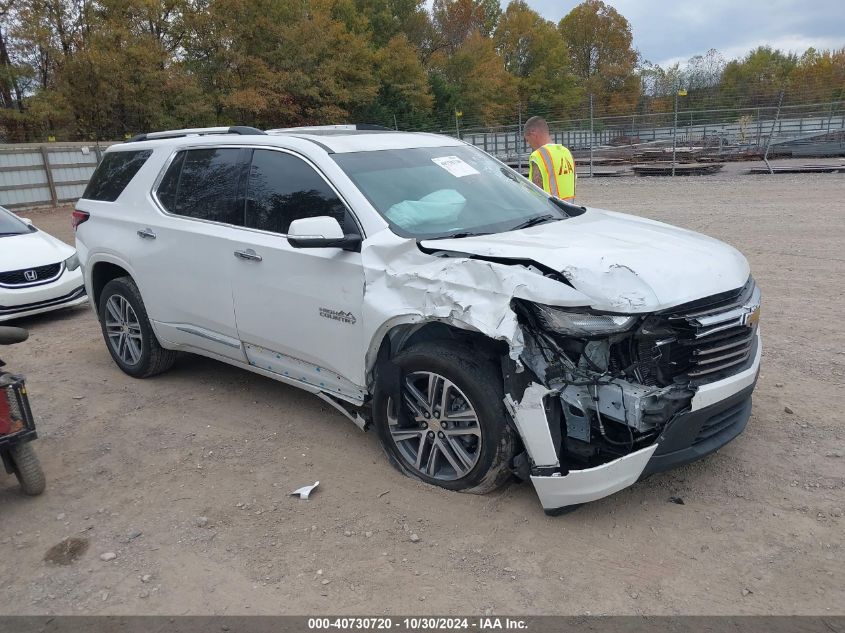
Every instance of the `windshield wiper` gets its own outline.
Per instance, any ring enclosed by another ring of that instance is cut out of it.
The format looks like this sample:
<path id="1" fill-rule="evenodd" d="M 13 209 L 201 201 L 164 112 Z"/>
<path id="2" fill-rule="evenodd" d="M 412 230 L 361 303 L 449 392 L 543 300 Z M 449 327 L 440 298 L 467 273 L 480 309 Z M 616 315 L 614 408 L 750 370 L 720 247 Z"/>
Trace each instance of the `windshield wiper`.
<path id="1" fill-rule="evenodd" d="M 511 231 L 523 229 L 545 223 L 550 221 L 562 219 L 550 214 L 543 214 L 545 215 L 536 216 L 525 221 L 515 226 L 510 229 Z"/>
<path id="2" fill-rule="evenodd" d="M 477 232 L 463 231 L 444 235 L 426 239 L 432 240 L 453 239 L 478 236 L 489 235 L 489 232 Z"/>

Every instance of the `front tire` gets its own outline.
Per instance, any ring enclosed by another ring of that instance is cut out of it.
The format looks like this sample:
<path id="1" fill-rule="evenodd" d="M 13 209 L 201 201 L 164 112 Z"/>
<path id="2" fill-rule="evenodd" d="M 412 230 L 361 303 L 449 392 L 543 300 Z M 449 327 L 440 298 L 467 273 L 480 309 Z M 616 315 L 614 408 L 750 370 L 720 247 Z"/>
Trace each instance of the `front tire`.
<path id="1" fill-rule="evenodd" d="M 121 277 L 109 281 L 105 286 L 100 296 L 98 310 L 99 318 L 106 345 L 113 359 L 123 372 L 135 378 L 148 378 L 170 369 L 176 358 L 176 352 L 161 347 L 152 329 L 141 295 L 134 281 L 129 277 Z"/>
<path id="2" fill-rule="evenodd" d="M 9 448 L 9 457 L 12 463 L 14 473 L 24 493 L 31 496 L 40 495 L 46 488 L 46 479 L 34 448 L 28 443 L 21 443 Z"/>
<path id="3" fill-rule="evenodd" d="M 374 397 L 374 422 L 380 440 L 393 465 L 408 476 L 448 489 L 477 494 L 487 493 L 503 485 L 510 476 L 510 463 L 515 451 L 515 433 L 509 423 L 503 401 L 502 379 L 495 364 L 473 350 L 440 342 L 417 344 L 399 354 L 392 360 L 402 371 L 401 387 L 406 415 L 401 416 L 394 398 L 395 394 L 387 393 L 383 385 L 377 385 Z"/>

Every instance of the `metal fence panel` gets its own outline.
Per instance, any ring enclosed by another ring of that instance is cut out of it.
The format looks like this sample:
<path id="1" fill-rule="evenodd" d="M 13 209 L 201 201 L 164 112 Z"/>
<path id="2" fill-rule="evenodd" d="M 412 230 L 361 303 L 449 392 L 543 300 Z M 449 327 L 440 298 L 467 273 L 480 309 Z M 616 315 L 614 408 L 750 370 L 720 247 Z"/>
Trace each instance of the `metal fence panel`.
<path id="1" fill-rule="evenodd" d="M 28 185 L 47 185 L 47 180 L 45 171 L 41 165 L 30 168 L 4 172 L 0 170 L 0 186 L 21 187 Z"/>
<path id="2" fill-rule="evenodd" d="M 8 207 L 55 205 L 60 202 L 73 201 L 79 198 L 98 163 L 98 159 L 107 145 L 98 148 L 86 143 L 63 143 L 62 145 L 50 144 L 38 145 L 28 144 L 0 146 L 0 205 Z"/>
<path id="3" fill-rule="evenodd" d="M 50 203 L 50 189 L 46 186 L 34 186 L 24 189 L 20 189 L 0 192 L 0 205 L 11 208 L 19 206 L 41 206 Z"/>

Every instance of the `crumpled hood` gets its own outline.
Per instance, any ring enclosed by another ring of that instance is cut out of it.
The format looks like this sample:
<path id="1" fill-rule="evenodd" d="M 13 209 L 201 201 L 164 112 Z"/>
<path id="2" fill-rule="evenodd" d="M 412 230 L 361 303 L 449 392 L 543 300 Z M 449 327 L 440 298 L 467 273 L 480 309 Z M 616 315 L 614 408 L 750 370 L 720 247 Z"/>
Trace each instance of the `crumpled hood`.
<path id="1" fill-rule="evenodd" d="M 75 252 L 74 248 L 42 231 L 38 231 L 20 235 L 0 237 L 0 272 L 29 268 L 62 262 Z"/>
<path id="2" fill-rule="evenodd" d="M 570 219 L 544 224 L 518 231 L 476 237 L 425 241 L 421 244 L 428 249 L 453 251 L 496 258 L 530 259 L 563 274 L 574 288 L 593 299 L 591 307 L 598 310 L 635 313 L 656 311 L 743 286 L 750 273 L 748 262 L 736 249 L 713 238 L 658 222 L 624 214 L 589 208 L 586 213 Z"/>

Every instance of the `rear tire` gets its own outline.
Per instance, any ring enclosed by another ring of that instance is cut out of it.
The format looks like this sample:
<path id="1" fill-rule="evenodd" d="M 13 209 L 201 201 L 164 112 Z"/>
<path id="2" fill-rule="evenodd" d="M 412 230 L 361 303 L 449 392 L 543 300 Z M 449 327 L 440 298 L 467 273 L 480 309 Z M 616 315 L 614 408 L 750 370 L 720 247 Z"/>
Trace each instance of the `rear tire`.
<path id="1" fill-rule="evenodd" d="M 376 430 L 383 447 L 393 465 L 406 475 L 447 489 L 476 494 L 485 494 L 502 486 L 511 476 L 510 464 L 516 448 L 515 432 L 509 423 L 503 400 L 502 378 L 495 364 L 471 348 L 437 341 L 415 345 L 399 354 L 392 360 L 402 371 L 402 390 L 408 416 L 401 422 L 391 395 L 378 380 L 375 392 L 373 411 Z"/>
<path id="2" fill-rule="evenodd" d="M 33 496 L 39 495 L 45 490 L 46 484 L 46 479 L 40 464 L 38 457 L 30 443 L 21 443 L 9 448 L 9 454 L 15 475 L 18 480 L 22 490 L 27 495 Z"/>
<path id="3" fill-rule="evenodd" d="M 98 312 L 101 327 L 106 345 L 114 361 L 123 372 L 135 378 L 147 378 L 164 372 L 171 368 L 177 356 L 177 352 L 162 348 L 153 331 L 140 292 L 132 279 L 127 276 L 111 280 L 105 285 L 99 299 Z"/>

